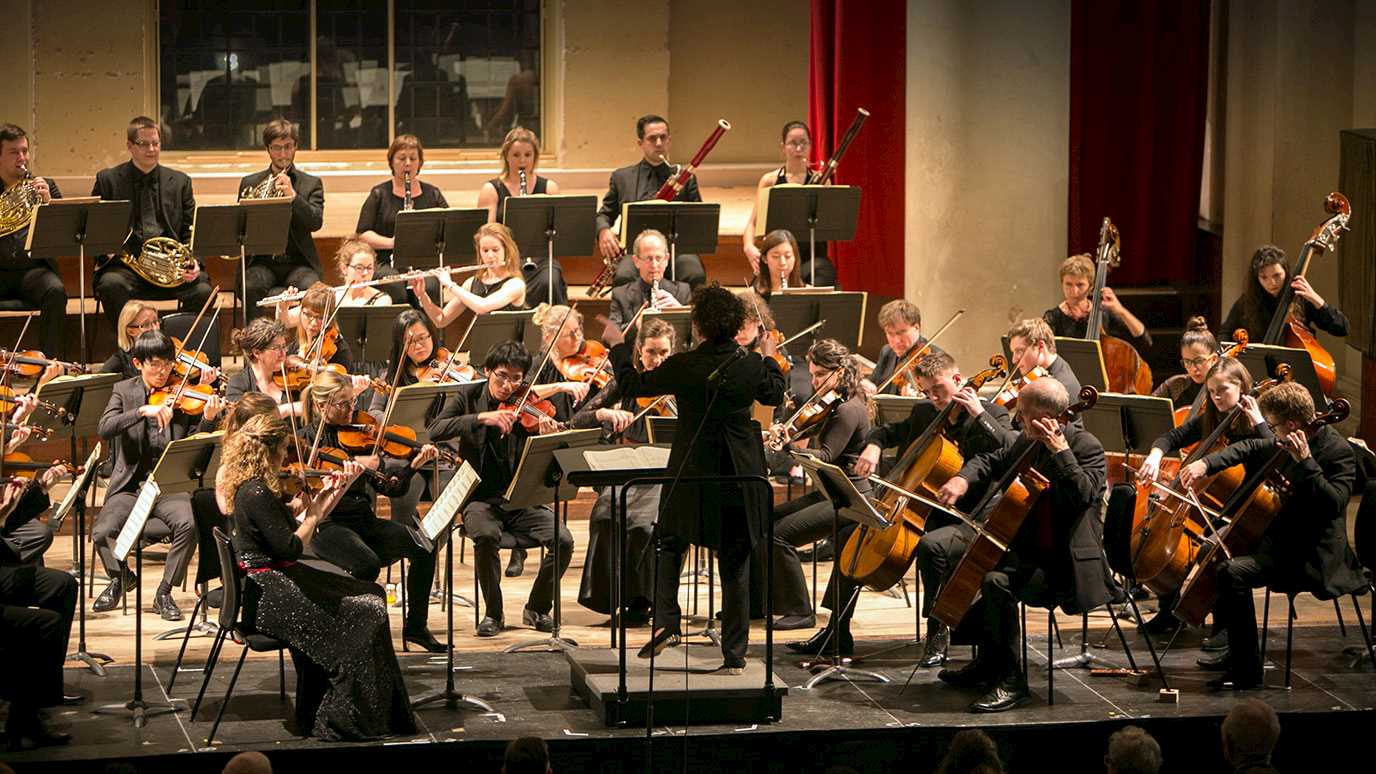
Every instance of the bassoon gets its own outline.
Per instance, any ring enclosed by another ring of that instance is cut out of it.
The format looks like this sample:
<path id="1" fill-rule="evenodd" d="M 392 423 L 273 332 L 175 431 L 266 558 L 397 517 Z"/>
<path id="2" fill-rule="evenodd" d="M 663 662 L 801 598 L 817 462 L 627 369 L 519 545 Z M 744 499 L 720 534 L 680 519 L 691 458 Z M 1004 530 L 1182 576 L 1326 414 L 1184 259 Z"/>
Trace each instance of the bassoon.
<path id="1" fill-rule="evenodd" d="M 851 124 L 843 136 L 834 153 L 819 172 L 809 172 L 803 184 L 825 185 L 835 172 L 840 161 L 857 135 L 861 127 L 870 114 L 865 108 L 857 108 L 856 114 Z"/>
<path id="2" fill-rule="evenodd" d="M 718 142 L 724 133 L 732 128 L 730 123 L 724 119 L 719 119 L 716 128 L 686 166 L 681 167 L 679 171 L 667 180 L 656 194 L 655 198 L 665 201 L 673 201 L 682 190 L 696 169 Z"/>

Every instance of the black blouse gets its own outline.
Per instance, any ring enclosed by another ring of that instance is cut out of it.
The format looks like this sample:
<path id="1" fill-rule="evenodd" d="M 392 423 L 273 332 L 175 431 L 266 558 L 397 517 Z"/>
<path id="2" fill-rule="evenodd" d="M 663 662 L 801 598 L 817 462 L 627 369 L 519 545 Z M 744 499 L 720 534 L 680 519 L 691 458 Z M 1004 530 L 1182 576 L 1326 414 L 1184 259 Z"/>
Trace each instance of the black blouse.
<path id="1" fill-rule="evenodd" d="M 248 568 L 262 567 L 274 562 L 298 560 L 303 552 L 303 544 L 295 533 L 296 521 L 278 498 L 261 479 L 251 479 L 241 484 L 234 495 L 234 519 L 236 527 L 233 542 L 240 560 Z"/>
<path id="2" fill-rule="evenodd" d="M 1045 311 L 1042 317 L 1049 325 L 1056 336 L 1076 338 L 1087 338 L 1088 318 L 1076 319 L 1062 311 L 1059 305 Z M 1104 327 L 1108 335 L 1130 342 L 1138 349 L 1139 354 L 1148 351 L 1153 343 L 1149 333 L 1145 328 L 1141 336 L 1133 336 L 1122 321 L 1115 315 L 1106 312 L 1102 315 Z"/>
<path id="3" fill-rule="evenodd" d="M 496 222 L 504 223 L 504 204 L 507 198 L 514 195 L 499 176 L 488 181 L 493 186 L 497 196 L 495 211 Z M 536 174 L 534 186 L 528 194 L 547 194 L 548 179 Z"/>
<path id="4" fill-rule="evenodd" d="M 1244 318 L 1245 298 L 1239 297 L 1232 305 L 1220 329 L 1220 338 L 1231 340 L 1234 332 L 1238 327 L 1247 329 L 1252 343 L 1262 343 L 1266 332 L 1265 328 L 1253 330 L 1254 325 L 1268 325 L 1279 306 L 1279 297 L 1268 295 L 1263 299 L 1262 320 L 1250 322 Z M 1316 328 L 1335 336 L 1346 337 L 1349 331 L 1349 321 L 1342 311 L 1330 303 L 1321 308 L 1317 309 L 1304 299 L 1299 299 L 1297 304 L 1300 316 L 1311 329 Z"/>
<path id="5" fill-rule="evenodd" d="M 392 181 L 388 180 L 372 188 L 361 209 L 355 232 L 361 234 L 370 230 L 384 237 L 394 237 L 397 213 L 403 211 L 404 199 L 395 195 L 392 191 Z M 420 195 L 413 198 L 413 210 L 450 207 L 444 196 L 438 187 L 422 181 Z M 380 249 L 377 251 L 377 263 L 391 265 L 392 251 Z"/>

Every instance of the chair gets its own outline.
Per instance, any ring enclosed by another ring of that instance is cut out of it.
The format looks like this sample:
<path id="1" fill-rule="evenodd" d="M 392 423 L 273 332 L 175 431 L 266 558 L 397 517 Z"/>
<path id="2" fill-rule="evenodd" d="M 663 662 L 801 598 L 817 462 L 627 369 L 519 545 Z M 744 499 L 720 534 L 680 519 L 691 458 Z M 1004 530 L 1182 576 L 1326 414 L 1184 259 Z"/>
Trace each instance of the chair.
<path id="1" fill-rule="evenodd" d="M 162 317 L 162 330 L 169 336 L 179 338 L 187 348 L 196 347 L 205 335 L 203 351 L 212 367 L 221 368 L 220 326 L 218 317 L 212 320 L 208 315 L 197 324 L 195 331 L 190 330 L 197 315 L 189 312 L 178 312 Z"/>
<path id="2" fill-rule="evenodd" d="M 535 548 L 542 548 L 542 544 L 537 540 L 527 537 L 520 538 L 503 530 L 498 542 L 498 550 L 510 550 L 518 548 L 530 549 Z M 475 629 L 480 623 L 480 591 L 476 570 L 473 575 L 473 582 L 474 596 L 473 600 L 474 621 Z M 461 537 L 466 537 L 466 530 L 461 521 L 459 527 L 459 533 Z"/>
<path id="3" fill-rule="evenodd" d="M 192 708 L 190 719 L 194 720 L 211 678 L 225 640 L 232 635 L 237 642 L 242 642 L 244 647 L 205 745 L 212 745 L 248 652 L 277 652 L 279 656 L 279 696 L 286 701 L 284 650 L 288 647 L 285 643 L 259 632 L 249 623 L 241 621 L 242 577 L 234 560 L 229 537 L 217 526 L 213 531 L 222 579 L 223 599 L 219 615 L 219 630 L 207 660 L 203 682 Z"/>
<path id="4" fill-rule="evenodd" d="M 1307 592 L 1290 589 L 1282 590 L 1268 587 L 1265 591 L 1265 597 L 1260 648 L 1260 659 L 1265 663 L 1267 650 L 1270 598 L 1273 591 L 1285 594 L 1288 608 L 1285 657 L 1285 689 L 1290 691 L 1292 684 L 1293 625 L 1297 617 L 1295 609 L 1295 600 L 1298 595 Z M 1365 646 L 1365 652 L 1376 669 L 1376 651 L 1360 605 L 1359 597 L 1369 592 L 1376 593 L 1376 588 L 1369 583 L 1345 595 L 1350 597 L 1357 617 Z M 1338 605 L 1338 599 L 1333 599 L 1343 637 L 1347 636 L 1345 627 L 1342 623 L 1341 611 Z"/>
<path id="5" fill-rule="evenodd" d="M 191 633 L 195 630 L 214 636 L 221 628 L 208 620 L 208 609 L 221 609 L 223 602 L 224 588 L 208 589 L 208 582 L 222 577 L 219 561 L 207 561 L 217 553 L 213 530 L 228 523 L 218 509 L 214 489 L 200 489 L 192 494 L 192 509 L 198 530 L 197 569 L 194 584 L 199 592 L 197 602 L 191 613 L 187 626 L 183 627 L 182 640 L 174 667 L 166 691 L 171 692 L 179 675 Z M 175 636 L 175 629 L 158 637 Z M 196 620 L 198 614 L 204 614 L 204 620 L 198 624 Z"/>

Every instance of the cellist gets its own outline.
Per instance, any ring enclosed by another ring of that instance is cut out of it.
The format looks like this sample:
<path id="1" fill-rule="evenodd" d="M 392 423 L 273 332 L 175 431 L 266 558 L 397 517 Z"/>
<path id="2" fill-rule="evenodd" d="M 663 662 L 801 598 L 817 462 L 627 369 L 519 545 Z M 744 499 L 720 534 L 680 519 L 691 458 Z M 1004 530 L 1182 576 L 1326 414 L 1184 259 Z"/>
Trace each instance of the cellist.
<path id="1" fill-rule="evenodd" d="M 1199 659 L 1201 668 L 1224 673 L 1209 683 L 1210 688 L 1244 690 L 1263 686 L 1263 667 L 1259 656 L 1253 589 L 1271 586 L 1314 593 L 1320 599 L 1334 599 L 1363 586 L 1366 582 L 1347 541 L 1346 508 L 1355 479 L 1357 462 L 1350 446 L 1338 431 L 1326 424 L 1310 436 L 1303 428 L 1316 417 L 1312 397 L 1303 385 L 1289 381 L 1273 388 L 1258 401 L 1261 412 L 1276 438 L 1261 437 L 1237 442 L 1181 469 L 1181 481 L 1188 486 L 1196 479 L 1240 463 L 1251 473 L 1266 465 L 1281 445 L 1289 457 L 1277 471 L 1290 482 L 1292 490 L 1255 550 L 1247 556 L 1234 556 L 1221 562 L 1217 570 L 1218 597 L 1214 607 L 1215 618 L 1228 632 L 1229 648 L 1216 657 Z"/>
<path id="2" fill-rule="evenodd" d="M 946 352 L 935 352 L 921 359 L 914 368 L 918 385 L 930 402 L 917 403 L 907 419 L 877 427 L 869 434 L 866 447 L 855 463 L 855 473 L 868 476 L 876 470 L 882 449 L 892 447 L 907 448 L 953 402 L 958 404 L 942 434 L 957 446 L 966 461 L 980 454 L 996 452 L 1013 443 L 1019 435 L 1012 428 L 1007 409 L 980 399 L 972 385 L 964 380 L 953 357 Z M 949 637 L 948 627 L 930 615 L 938 590 L 963 556 L 973 534 L 970 528 L 957 520 L 934 509 L 927 516 L 926 531 L 917 545 L 916 558 L 923 585 L 923 610 L 927 612 L 927 633 L 920 665 L 927 668 L 941 666 L 945 660 Z M 982 491 L 969 491 L 956 504 L 958 509 L 968 512 L 982 495 Z"/>
<path id="3" fill-rule="evenodd" d="M 1044 607 L 1060 606 L 1068 612 L 1088 611 L 1122 594 L 1112 581 L 1102 552 L 1099 513 L 1107 477 L 1103 445 L 1090 433 L 1074 424 L 1062 425 L 1058 417 L 1069 407 L 1069 395 L 1059 380 L 1043 378 L 1029 383 L 1020 393 L 1017 410 L 1023 430 L 1013 445 L 968 459 L 959 473 L 938 491 L 938 501 L 953 506 L 971 490 L 981 489 L 997 481 L 1030 444 L 1035 444 L 1030 465 L 1050 481 L 1048 511 L 1034 511 L 995 570 L 988 572 L 982 581 L 983 617 L 977 659 L 960 669 L 943 669 L 937 677 L 951 686 L 988 689 L 984 696 L 969 706 L 972 712 L 999 712 L 1013 708 L 1031 696 L 1019 667 L 1017 602 Z"/>
<path id="4" fill-rule="evenodd" d="M 1285 251 L 1274 245 L 1262 245 L 1253 255 L 1246 278 L 1245 289 L 1231 307 L 1221 330 L 1229 333 L 1237 328 L 1246 328 L 1253 342 L 1262 342 L 1286 287 L 1291 287 L 1298 300 L 1296 304 L 1299 318 L 1312 329 L 1318 329 L 1340 338 L 1348 335 L 1349 321 L 1342 311 L 1319 295 L 1304 276 L 1293 276 Z"/>

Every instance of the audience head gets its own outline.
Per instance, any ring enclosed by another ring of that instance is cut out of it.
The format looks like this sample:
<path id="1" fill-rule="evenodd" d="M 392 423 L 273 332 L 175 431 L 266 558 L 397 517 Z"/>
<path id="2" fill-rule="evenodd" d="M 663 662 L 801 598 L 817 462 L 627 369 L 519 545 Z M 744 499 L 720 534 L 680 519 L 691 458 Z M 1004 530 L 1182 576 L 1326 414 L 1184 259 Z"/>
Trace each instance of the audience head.
<path id="1" fill-rule="evenodd" d="M 947 753 L 937 768 L 938 774 L 974 774 L 978 772 L 987 772 L 991 774 L 1000 774 L 1004 771 L 995 742 L 984 732 L 977 729 L 967 729 L 956 734 Z"/>
<path id="2" fill-rule="evenodd" d="M 1135 726 L 1127 726 L 1115 732 L 1110 736 L 1105 761 L 1108 774 L 1157 774 L 1163 762 L 1160 747 L 1153 737 L 1142 728 Z"/>
<path id="3" fill-rule="evenodd" d="M 273 769 L 269 760 L 263 753 L 254 751 L 240 753 L 231 758 L 223 770 L 223 774 L 272 774 Z"/>
<path id="4" fill-rule="evenodd" d="M 512 741 L 506 748 L 502 770 L 503 774 L 547 774 L 552 771 L 548 747 L 544 740 L 537 737 L 522 737 Z"/>
<path id="5" fill-rule="evenodd" d="M 1227 761 L 1235 767 L 1245 762 L 1265 763 L 1269 761 L 1281 732 L 1279 719 L 1273 707 L 1258 699 L 1250 698 L 1238 702 L 1224 719 L 1221 730 L 1223 753 Z"/>

